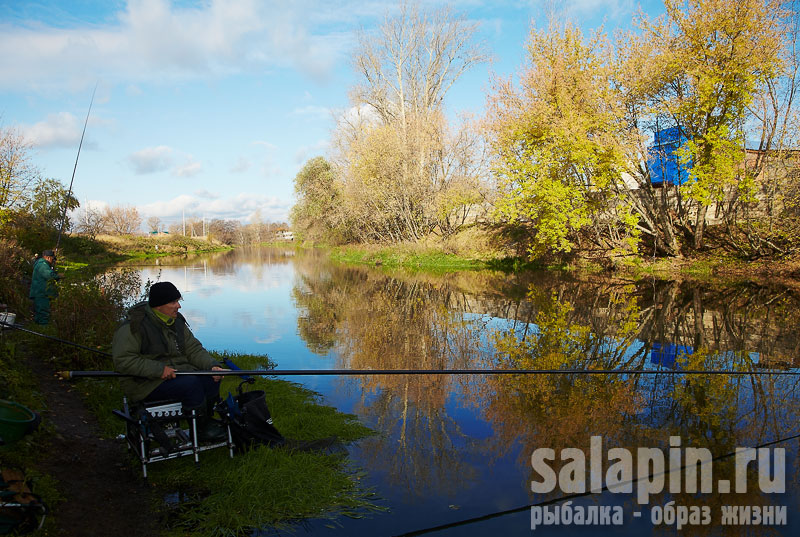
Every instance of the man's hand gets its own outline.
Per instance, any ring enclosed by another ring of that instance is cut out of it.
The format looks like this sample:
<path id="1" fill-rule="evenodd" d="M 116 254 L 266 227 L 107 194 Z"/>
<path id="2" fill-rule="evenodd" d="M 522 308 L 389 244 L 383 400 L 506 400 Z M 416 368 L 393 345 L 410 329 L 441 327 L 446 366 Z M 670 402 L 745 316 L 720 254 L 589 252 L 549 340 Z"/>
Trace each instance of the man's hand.
<path id="1" fill-rule="evenodd" d="M 176 378 L 176 370 L 173 368 L 169 366 L 165 365 L 162 373 L 161 378 L 165 380 L 168 380 Z"/>
<path id="2" fill-rule="evenodd" d="M 214 366 L 210 369 L 213 371 L 228 371 L 231 369 L 226 369 L 216 366 Z M 211 377 L 215 382 L 219 382 L 222 380 L 223 376 L 219 375 L 215 375 Z"/>

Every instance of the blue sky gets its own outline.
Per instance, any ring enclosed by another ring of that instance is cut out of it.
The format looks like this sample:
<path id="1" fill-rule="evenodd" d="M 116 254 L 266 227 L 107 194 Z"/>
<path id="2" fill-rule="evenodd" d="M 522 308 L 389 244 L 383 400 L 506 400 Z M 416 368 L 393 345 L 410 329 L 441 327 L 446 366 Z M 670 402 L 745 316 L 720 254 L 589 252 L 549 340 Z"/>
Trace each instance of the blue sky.
<path id="1" fill-rule="evenodd" d="M 83 205 L 135 205 L 143 217 L 157 216 L 168 224 L 186 217 L 238 219 L 247 224 L 258 211 L 261 221 L 285 221 L 293 201 L 293 178 L 309 158 L 327 153 L 335 116 L 347 112 L 349 88 L 357 82 L 349 63 L 357 30 L 374 28 L 386 14 L 397 13 L 398 2 L 378 0 L 331 1 L 305 0 L 85 0 L 51 1 L 0 0 L 0 127 L 17 129 L 33 143 L 32 159 L 44 175 L 69 184 L 84 121 L 95 84 L 97 90 L 75 178 L 74 193 Z M 629 27 L 639 3 L 632 0 L 568 0 L 561 2 L 530 0 L 469 0 L 448 3 L 455 11 L 480 24 L 479 35 L 494 58 L 491 63 L 474 68 L 453 87 L 447 97 L 448 112 L 481 115 L 492 74 L 509 76 L 522 64 L 525 41 L 532 24 L 546 25 L 549 6 L 556 6 L 587 32 L 602 25 L 606 31 Z M 641 8 L 653 15 L 663 10 L 661 1 L 644 1 Z M 437 8 L 447 4 L 436 0 L 421 1 L 423 7 Z"/>

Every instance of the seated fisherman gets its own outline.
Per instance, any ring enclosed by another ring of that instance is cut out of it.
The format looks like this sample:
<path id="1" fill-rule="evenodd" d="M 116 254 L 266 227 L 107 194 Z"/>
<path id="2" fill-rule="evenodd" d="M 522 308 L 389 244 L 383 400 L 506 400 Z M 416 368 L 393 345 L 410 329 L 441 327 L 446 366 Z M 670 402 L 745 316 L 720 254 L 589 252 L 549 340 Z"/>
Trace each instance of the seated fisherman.
<path id="1" fill-rule="evenodd" d="M 210 355 L 189 329 L 185 319 L 179 312 L 181 295 L 177 288 L 170 282 L 158 282 L 151 286 L 148 299 L 133 306 L 128 312 L 127 318 L 114 333 L 112 350 L 114 365 L 117 372 L 134 376 L 121 378 L 121 387 L 131 402 L 146 402 L 162 400 L 179 400 L 187 414 L 193 409 L 198 417 L 197 421 L 199 440 L 206 442 L 227 440 L 227 433 L 220 423 L 212 419 L 214 403 L 219 399 L 219 383 L 222 376 L 176 375 L 176 371 L 224 370 Z"/>

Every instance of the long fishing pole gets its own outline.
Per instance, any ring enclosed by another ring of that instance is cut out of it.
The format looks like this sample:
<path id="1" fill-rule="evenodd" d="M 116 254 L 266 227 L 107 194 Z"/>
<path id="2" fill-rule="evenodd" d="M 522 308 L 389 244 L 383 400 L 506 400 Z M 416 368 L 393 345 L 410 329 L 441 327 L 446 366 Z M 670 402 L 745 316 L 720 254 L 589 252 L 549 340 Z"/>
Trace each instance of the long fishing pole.
<path id="1" fill-rule="evenodd" d="M 243 370 L 175 371 L 177 376 L 351 376 L 374 375 L 555 375 L 570 374 L 593 375 L 635 375 L 639 374 L 656 375 L 729 375 L 737 376 L 752 375 L 779 375 L 800 376 L 800 371 L 753 371 L 731 370 L 659 370 L 637 369 L 496 369 L 474 368 L 472 369 L 308 369 L 267 369 Z M 58 372 L 63 379 L 102 377 L 132 377 L 137 375 L 126 374 L 113 371 L 99 371 L 76 370 Z"/>
<path id="2" fill-rule="evenodd" d="M 65 199 L 63 212 L 55 249 L 57 254 L 62 234 L 66 219 L 66 215 L 72 193 L 73 185 L 79 158 L 91 110 L 97 87 L 97 82 L 93 91 L 93 92 L 89 107 L 87 112 L 79 145 L 66 199 Z"/>
<path id="3" fill-rule="evenodd" d="M 204 371 L 177 371 L 175 375 L 198 376 L 351 376 L 376 375 L 556 375 L 580 374 L 585 375 L 635 375 L 639 374 L 654 375 L 730 375 L 734 376 L 763 375 L 800 376 L 800 370 L 682 370 L 660 369 L 498 369 L 472 368 L 470 369 L 441 369 L 437 370 L 427 369 L 275 369 Z M 63 379 L 113 377 L 130 377 L 135 376 L 112 371 L 97 371 L 75 370 L 73 371 L 62 371 L 58 373 Z M 0 325 L 15 329 L 106 356 L 111 357 L 110 353 L 20 327 L 21 326 L 0 321 Z"/>
<path id="4" fill-rule="evenodd" d="M 589 490 L 581 493 L 574 493 L 536 503 L 487 514 L 471 518 L 443 524 L 400 534 L 394 537 L 416 537 L 482 522 L 508 515 L 524 512 L 534 507 L 542 507 L 601 493 L 608 491 L 610 486 L 606 483 L 598 493 Z M 756 450 L 768 447 L 799 438 L 800 434 L 794 434 L 775 440 L 766 442 L 749 449 Z M 651 471 L 645 478 L 651 480 L 657 476 L 668 476 L 672 471 L 681 472 L 691 467 L 688 463 L 678 468 L 669 468 L 662 472 L 658 473 Z M 706 461 L 701 462 L 701 465 L 712 463 L 738 455 L 740 448 L 735 451 L 716 456 Z M 615 486 L 631 485 L 642 480 L 641 476 L 619 484 Z"/>

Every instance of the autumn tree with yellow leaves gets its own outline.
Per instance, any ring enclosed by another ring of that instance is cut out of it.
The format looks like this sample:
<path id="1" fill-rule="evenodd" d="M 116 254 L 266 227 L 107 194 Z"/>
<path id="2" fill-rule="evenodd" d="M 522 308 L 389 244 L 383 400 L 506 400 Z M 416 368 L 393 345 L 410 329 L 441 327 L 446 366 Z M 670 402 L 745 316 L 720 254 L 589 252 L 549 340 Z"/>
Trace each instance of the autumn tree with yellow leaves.
<path id="1" fill-rule="evenodd" d="M 653 83 L 644 92 L 652 114 L 680 127 L 688 142 L 679 150 L 679 159 L 689 169 L 689 181 L 679 189 L 692 210 L 690 219 L 692 246 L 698 250 L 703 248 L 707 212 L 712 205 L 723 202 L 732 189 L 745 197 L 752 196 L 754 187 L 744 167 L 746 138 L 751 134 L 768 148 L 777 141 L 753 108 L 760 93 L 768 90 L 787 74 L 783 54 L 793 14 L 782 0 L 665 0 L 666 16 L 654 22 L 644 21 L 642 38 L 652 41 L 654 48 L 647 73 Z"/>
<path id="2" fill-rule="evenodd" d="M 530 230 L 530 255 L 596 247 L 609 251 L 635 251 L 641 237 L 647 237 L 655 253 L 680 256 L 683 245 L 700 251 L 705 245 L 708 210 L 714 206 L 719 218 L 733 226 L 744 204 L 772 202 L 763 185 L 757 182 L 764 160 L 746 161 L 745 140 L 758 139 L 764 154 L 785 149 L 793 141 L 786 135 L 793 120 L 796 56 L 794 44 L 796 12 L 780 0 L 666 0 L 663 18 L 639 21 L 638 30 L 621 36 L 613 48 L 601 31 L 587 39 L 573 25 L 552 23 L 547 30 L 532 30 L 527 48 L 527 62 L 516 86 L 510 79 L 496 82 L 485 123 L 494 158 L 493 168 L 499 187 L 496 215 L 502 223 L 525 226 Z M 653 187 L 647 167 L 648 146 L 656 130 L 677 126 L 687 140 L 676 153 L 690 175 L 686 183 Z"/>
<path id="3" fill-rule="evenodd" d="M 498 80 L 489 99 L 486 129 L 495 157 L 493 170 L 497 178 L 499 191 L 495 214 L 503 221 L 521 223 L 530 227 L 532 235 L 530 250 L 533 257 L 551 251 L 569 252 L 578 246 L 579 232 L 598 222 L 608 206 L 614 205 L 612 185 L 619 181 L 625 163 L 624 154 L 618 140 L 622 114 L 612 83 L 614 73 L 608 59 L 611 52 L 609 43 L 599 33 L 587 41 L 577 28 L 569 24 L 560 30 L 553 21 L 547 31 L 532 30 L 527 48 L 528 62 L 521 75 L 519 87 L 515 87 L 511 80 Z M 621 214 L 615 223 L 630 221 Z M 624 206 L 616 206 L 623 213 L 628 212 Z M 630 234 L 637 232 L 631 225 Z"/>

